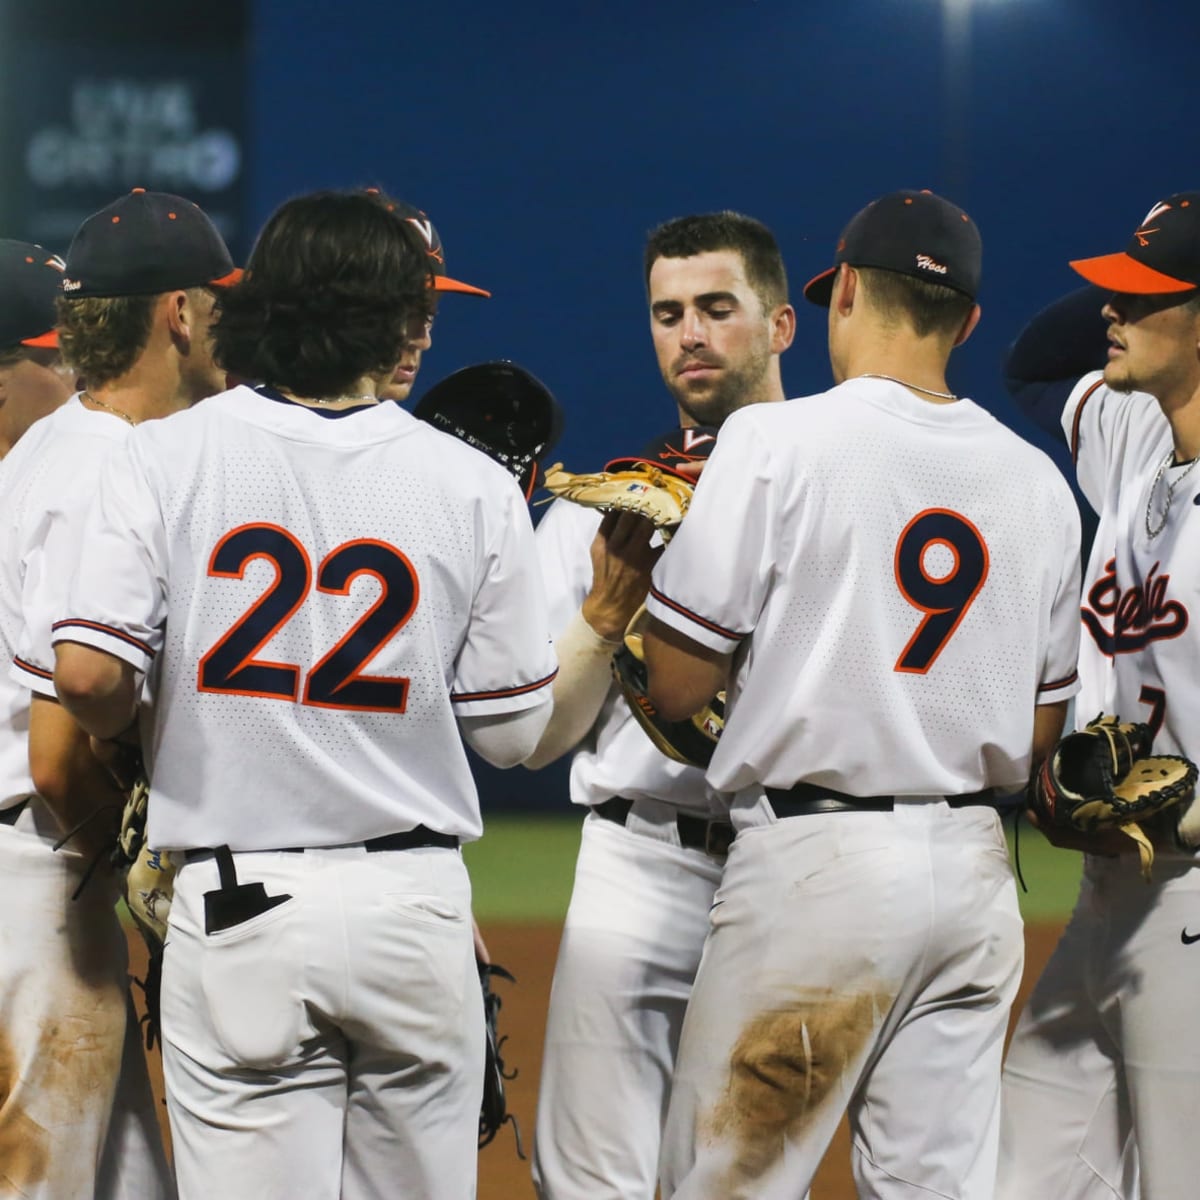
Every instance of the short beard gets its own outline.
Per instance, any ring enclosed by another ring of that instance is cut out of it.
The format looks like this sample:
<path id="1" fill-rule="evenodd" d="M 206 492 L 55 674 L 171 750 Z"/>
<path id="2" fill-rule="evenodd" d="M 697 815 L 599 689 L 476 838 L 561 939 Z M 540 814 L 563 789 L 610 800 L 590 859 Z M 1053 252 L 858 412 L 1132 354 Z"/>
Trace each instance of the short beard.
<path id="1" fill-rule="evenodd" d="M 665 381 L 679 408 L 696 424 L 718 428 L 729 415 L 741 408 L 763 399 L 771 355 L 764 353 L 754 357 L 738 370 L 726 367 L 722 378 L 707 390 L 699 394 L 691 392 L 683 381 L 673 377 Z"/>

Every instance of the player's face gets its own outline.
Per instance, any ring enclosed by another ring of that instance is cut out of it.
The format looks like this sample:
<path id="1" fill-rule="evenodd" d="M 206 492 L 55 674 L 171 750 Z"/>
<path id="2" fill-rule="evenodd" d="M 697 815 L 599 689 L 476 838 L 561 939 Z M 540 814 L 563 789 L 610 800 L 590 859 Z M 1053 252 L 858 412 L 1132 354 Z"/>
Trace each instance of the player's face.
<path id="1" fill-rule="evenodd" d="M 422 354 L 431 347 L 431 333 L 434 316 L 414 315 L 410 320 L 408 334 L 401 357 L 390 378 L 378 392 L 380 399 L 402 402 L 409 397 L 421 364 Z"/>
<path id="2" fill-rule="evenodd" d="M 74 373 L 63 364 L 58 351 L 53 349 L 31 348 L 18 360 L 0 367 L 0 455 L 4 446 L 11 446 L 26 432 L 31 425 L 59 407 L 74 391 Z"/>
<path id="3" fill-rule="evenodd" d="M 765 313 L 761 300 L 748 282 L 742 258 L 735 250 L 708 251 L 688 258 L 658 258 L 649 272 L 649 300 L 652 334 L 661 375 L 683 414 L 698 424 L 718 425 L 732 412 L 745 405 L 770 398 L 777 313 Z"/>
<path id="4" fill-rule="evenodd" d="M 1200 313 L 1174 295 L 1142 295 L 1114 294 L 1101 311 L 1109 324 L 1108 336 L 1110 342 L 1104 376 L 1107 385 L 1120 391 L 1143 391 L 1165 401 L 1177 396 L 1187 399 L 1200 385 Z"/>

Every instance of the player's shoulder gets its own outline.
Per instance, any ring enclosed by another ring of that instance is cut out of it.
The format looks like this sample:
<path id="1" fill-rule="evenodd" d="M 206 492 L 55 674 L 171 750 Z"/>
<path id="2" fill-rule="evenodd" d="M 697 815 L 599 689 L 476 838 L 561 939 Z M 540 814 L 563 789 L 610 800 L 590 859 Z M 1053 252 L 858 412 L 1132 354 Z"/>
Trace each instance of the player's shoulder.
<path id="1" fill-rule="evenodd" d="M 127 426 L 106 414 L 88 412 L 75 395 L 60 407 L 31 425 L 4 459 L 0 472 L 0 489 L 10 489 L 34 478 L 64 489 L 78 486 L 99 472 L 100 466 L 112 445 L 122 440 L 129 430 Z"/>

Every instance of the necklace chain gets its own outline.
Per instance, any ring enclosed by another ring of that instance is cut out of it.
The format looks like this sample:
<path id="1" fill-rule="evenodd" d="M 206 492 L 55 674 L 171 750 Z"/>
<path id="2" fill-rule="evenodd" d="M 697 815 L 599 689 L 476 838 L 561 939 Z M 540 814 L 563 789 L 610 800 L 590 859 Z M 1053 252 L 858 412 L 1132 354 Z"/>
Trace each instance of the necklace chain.
<path id="1" fill-rule="evenodd" d="M 1151 523 L 1154 495 L 1161 480 L 1174 459 L 1174 450 L 1166 454 L 1155 475 L 1148 494 L 1145 515 L 1145 527 L 1147 538 L 1151 540 L 1160 534 L 1166 526 L 1174 493 L 1178 487 L 1200 460 L 1200 457 L 1191 459 L 1184 470 L 1173 481 L 1168 481 L 1161 519 L 1154 528 Z"/>
<path id="2" fill-rule="evenodd" d="M 323 398 L 311 397 L 302 398 L 289 395 L 288 398 L 298 403 L 304 404 L 327 405 L 334 405 L 349 402 L 359 403 L 368 402 L 378 402 L 379 396 L 372 394 L 347 395 Z"/>
<path id="3" fill-rule="evenodd" d="M 954 401 L 958 400 L 959 396 L 949 392 L 939 391 L 908 382 L 889 375 L 878 373 L 864 373 L 856 378 L 867 378 L 883 380 L 939 398 Z"/>
<path id="4" fill-rule="evenodd" d="M 87 390 L 81 391 L 81 397 L 96 406 L 110 412 L 124 420 L 131 426 L 136 426 L 139 422 L 126 412 L 96 397 Z"/>

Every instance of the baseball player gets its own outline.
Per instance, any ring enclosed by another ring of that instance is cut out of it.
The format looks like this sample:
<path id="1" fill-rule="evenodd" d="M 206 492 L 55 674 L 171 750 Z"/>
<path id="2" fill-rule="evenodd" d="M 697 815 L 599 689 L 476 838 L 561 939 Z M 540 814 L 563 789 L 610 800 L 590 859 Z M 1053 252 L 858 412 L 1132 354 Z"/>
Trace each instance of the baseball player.
<path id="1" fill-rule="evenodd" d="M 76 902 L 72 898 L 91 862 L 102 863 L 123 799 L 89 751 L 87 736 L 58 704 L 52 682 L 51 624 L 63 607 L 78 551 L 83 516 L 93 503 L 102 460 L 138 423 L 176 411 L 220 387 L 224 376 L 213 365 L 208 335 L 213 284 L 234 270 L 227 249 L 207 217 L 189 200 L 138 189 L 84 221 L 69 249 L 65 277 L 60 271 L 60 342 L 67 358 L 86 378 L 88 387 L 30 430 L 5 460 L 0 486 L 0 639 L 10 667 L 0 678 L 7 721 L 2 735 L 6 828 L 0 829 L 0 874 L 8 915 L 3 934 L 3 1026 L 20 1078 L 0 1110 L 1 1144 L 19 1137 L 26 1151 L 3 1158 L 12 1184 L 24 1196 L 72 1198 L 118 1195 L 140 1200 L 172 1195 L 136 1021 L 129 1019 L 125 937 L 113 911 L 118 881 L 100 864 Z M 55 843 L 67 833 L 66 848 L 55 852 Z"/>
<path id="2" fill-rule="evenodd" d="M 421 365 L 423 353 L 431 347 L 431 335 L 437 300 L 443 293 L 467 294 L 482 297 L 490 297 L 490 292 L 446 275 L 445 252 L 437 231 L 428 217 L 423 211 L 374 189 L 367 189 L 367 193 L 376 197 L 383 204 L 406 220 L 420 238 L 424 246 L 431 273 L 431 285 L 435 293 L 426 322 L 420 329 L 415 329 L 406 341 L 392 378 L 379 392 L 380 398 L 402 402 L 409 398 Z"/>
<path id="3" fill-rule="evenodd" d="M 1191 704 L 1200 657 L 1189 615 L 1200 608 L 1197 580 L 1200 422 L 1200 191 L 1173 195 L 1154 204 L 1123 252 L 1070 263 L 1093 287 L 1073 294 L 1036 317 L 1013 346 L 1007 364 L 1010 387 L 1024 411 L 1068 440 L 1081 490 L 1100 518 L 1082 588 L 1078 714 L 1081 725 L 1101 711 L 1152 724 L 1156 751 L 1200 757 Z M 1019 1020 L 1005 1068 L 1000 1181 L 1001 1197 L 1131 1198 L 1140 1195 L 1158 1200 L 1195 1196 L 1200 1160 L 1191 1118 L 1200 1089 L 1200 1054 L 1192 1048 L 1190 1019 L 1200 986 L 1200 879 L 1192 849 L 1181 850 L 1165 829 L 1161 832 L 1150 886 L 1143 881 L 1121 835 L 1073 841 L 1085 854 L 1083 881 L 1073 917 Z M 1194 810 L 1183 817 L 1195 847 Z"/>
<path id="4" fill-rule="evenodd" d="M 750 407 L 727 420 L 684 523 L 654 569 L 646 649 L 651 699 L 666 720 L 683 718 L 727 686 L 727 723 L 707 775 L 712 788 L 732 795 L 733 840 L 681 1039 L 663 1152 L 663 1197 L 792 1200 L 809 1186 L 843 1111 L 849 1114 L 859 1196 L 935 1195 L 963 1200 L 992 1197 L 995 1180 L 1002 1040 L 1023 960 L 1022 924 L 992 788 L 1015 789 L 1061 730 L 1067 698 L 1075 689 L 1074 600 L 1078 577 L 1078 519 L 1066 484 L 1048 459 L 945 384 L 946 360 L 979 319 L 980 235 L 965 212 L 929 192 L 884 195 L 854 217 L 841 236 L 835 267 L 808 283 L 806 297 L 828 307 L 833 390 L 780 405 Z"/>
<path id="5" fill-rule="evenodd" d="M 530 767 L 573 750 L 569 795 L 588 812 L 552 987 L 537 1116 L 533 1178 L 542 1200 L 654 1200 L 660 1140 L 678 1037 L 705 935 L 708 912 L 732 831 L 698 768 L 681 765 L 659 752 L 636 722 L 612 679 L 610 661 L 630 618 L 644 600 L 657 547 L 650 546 L 652 526 L 636 514 L 610 515 L 599 526 L 596 512 L 559 500 L 550 509 L 536 531 L 561 672 L 554 686 L 554 714 Z M 651 329 L 659 365 L 682 426 L 659 446 L 674 465 L 704 459 L 724 418 L 742 406 L 783 399 L 779 357 L 792 341 L 795 320 L 779 250 L 769 229 L 748 217 L 726 212 L 673 219 L 652 233 L 644 251 Z"/>
<path id="6" fill-rule="evenodd" d="M 0 238 L 0 460 L 4 457 L 32 424 L 58 407 L 71 395 L 71 374 L 63 365 L 54 328 L 55 300 L 61 290 L 62 260 L 38 245 Z"/>
<path id="7" fill-rule="evenodd" d="M 484 1053 L 482 1003 L 472 947 L 469 882 L 457 846 L 480 835 L 481 818 L 461 738 L 496 765 L 513 765 L 535 747 L 548 715 L 554 664 L 527 506 L 514 480 L 500 465 L 379 398 L 411 334 L 429 315 L 427 256 L 409 225 L 364 194 L 317 193 L 285 202 L 267 222 L 249 259 L 245 280 L 221 298 L 214 339 L 218 362 L 259 387 L 238 386 L 169 421 L 135 429 L 102 478 L 68 607 L 56 628 L 56 683 L 69 708 L 93 735 L 110 739 L 134 719 L 142 671 L 155 686 L 142 734 L 152 786 L 148 839 L 179 862 L 161 983 L 164 1068 L 180 1196 L 367 1200 L 395 1192 L 454 1200 L 473 1194 Z"/>

